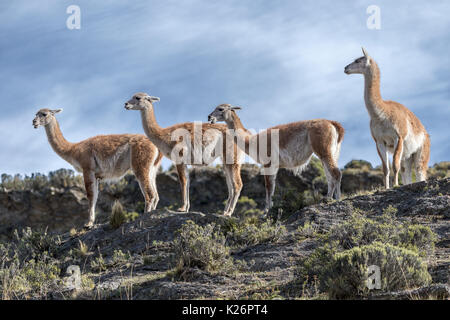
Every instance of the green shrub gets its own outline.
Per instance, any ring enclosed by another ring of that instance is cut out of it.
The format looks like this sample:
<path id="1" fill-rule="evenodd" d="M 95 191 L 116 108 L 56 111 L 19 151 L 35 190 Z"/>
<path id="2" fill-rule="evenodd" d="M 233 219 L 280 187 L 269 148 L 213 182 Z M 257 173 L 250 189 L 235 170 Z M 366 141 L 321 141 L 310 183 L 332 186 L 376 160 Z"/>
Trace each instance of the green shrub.
<path id="1" fill-rule="evenodd" d="M 51 287 L 55 285 L 59 277 L 60 273 L 59 262 L 54 256 L 60 241 L 44 232 L 33 232 L 30 228 L 20 231 L 22 232 L 14 231 L 14 240 L 6 245 L 0 243 L 0 298 L 5 299 L 20 299 L 36 297 L 39 298 L 45 297 Z"/>
<path id="2" fill-rule="evenodd" d="M 398 242 L 397 239 L 398 227 L 394 224 L 379 222 L 372 219 L 369 219 L 358 214 L 354 214 L 350 219 L 340 224 L 333 226 L 328 233 L 328 238 L 330 242 L 336 242 L 338 246 L 344 249 L 350 249 L 356 246 L 364 245 L 372 243 L 375 241 L 386 243 Z"/>
<path id="3" fill-rule="evenodd" d="M 368 171 L 373 170 L 373 168 L 370 162 L 363 160 L 351 160 L 351 161 L 347 163 L 344 167 L 344 169 L 359 169 L 363 171 Z"/>
<path id="4" fill-rule="evenodd" d="M 32 231 L 30 227 L 28 227 L 20 232 L 17 230 L 14 231 L 14 252 L 18 254 L 21 259 L 39 258 L 42 255 L 51 255 L 55 254 L 56 250 L 60 243 L 58 238 L 52 236 L 48 234 L 46 230 L 44 231 Z"/>
<path id="5" fill-rule="evenodd" d="M 50 172 L 48 176 L 40 173 L 32 173 L 31 176 L 25 175 L 23 178 L 19 173 L 13 176 L 6 174 L 1 174 L 1 180 L 0 187 L 3 187 L 7 189 L 18 190 L 42 190 L 50 187 L 63 188 L 75 186 L 83 186 L 83 178 L 79 175 L 75 175 L 73 170 L 67 169 L 60 169 L 55 171 Z"/>
<path id="6" fill-rule="evenodd" d="M 99 255 L 99 256 L 92 260 L 90 264 L 90 265 L 93 270 L 94 271 L 101 272 L 107 270 L 107 266 L 105 261 L 100 252 Z"/>
<path id="7" fill-rule="evenodd" d="M 234 217 L 243 218 L 259 216 L 261 216 L 264 214 L 263 210 L 258 209 L 256 201 L 246 196 L 241 196 L 238 201 L 237 204 L 235 211 L 233 215 Z"/>
<path id="8" fill-rule="evenodd" d="M 127 212 L 125 213 L 126 221 L 129 222 L 133 221 L 139 217 L 139 213 L 138 213 L 134 211 L 132 212 Z"/>
<path id="9" fill-rule="evenodd" d="M 241 220 L 229 226 L 228 231 L 226 234 L 227 240 L 233 245 L 243 246 L 254 245 L 267 242 L 276 242 L 287 232 L 285 227 L 279 222 L 274 222 L 270 219 L 264 221 L 255 217 Z"/>
<path id="10" fill-rule="evenodd" d="M 357 246 L 370 244 L 376 241 L 383 243 L 388 243 L 413 250 L 419 252 L 421 255 L 432 254 L 434 250 L 434 244 L 437 238 L 430 228 L 426 226 L 410 224 L 405 224 L 395 220 L 392 214 L 393 211 L 389 206 L 382 216 L 371 219 L 356 213 L 348 220 L 331 228 L 327 236 L 330 242 L 336 242 L 338 246 L 344 249 L 350 249 Z"/>
<path id="11" fill-rule="evenodd" d="M 75 186 L 82 186 L 83 184 L 83 180 L 81 176 L 79 175 L 75 175 L 74 171 L 69 169 L 62 169 L 64 168 L 55 171 L 49 172 L 49 178 L 48 176 L 49 184 L 52 186 L 61 188 L 65 188 Z"/>
<path id="12" fill-rule="evenodd" d="M 431 283 L 431 277 L 427 270 L 427 265 L 422 260 L 416 252 L 404 248 L 400 248 L 392 245 L 376 242 L 372 244 L 354 248 L 338 253 L 334 254 L 332 259 L 322 277 L 327 287 L 330 298 L 342 299 L 353 298 L 366 295 L 369 293 L 367 285 L 368 273 L 368 267 L 372 265 L 380 267 L 381 291 L 385 292 L 412 288 L 425 285 Z"/>
<path id="13" fill-rule="evenodd" d="M 126 222 L 127 218 L 126 217 L 126 212 L 123 207 L 121 203 L 117 200 L 113 204 L 112 208 L 112 212 L 110 218 L 110 225 L 115 229 L 119 228 L 122 224 Z"/>
<path id="14" fill-rule="evenodd" d="M 24 264 L 23 269 L 23 275 L 28 285 L 27 289 L 37 291 L 41 293 L 45 293 L 46 287 L 51 286 L 53 280 L 58 279 L 61 271 L 59 267 L 56 262 L 49 259 L 44 259 L 36 260 L 32 259 Z"/>
<path id="15" fill-rule="evenodd" d="M 112 228 L 116 229 L 118 228 L 124 223 L 132 221 L 133 221 L 140 216 L 137 212 L 127 212 L 123 207 L 121 203 L 117 200 L 113 203 L 111 215 L 110 218 L 110 224 Z"/>
<path id="16" fill-rule="evenodd" d="M 318 234 L 319 229 L 317 225 L 314 222 L 306 221 L 303 226 L 299 226 L 297 230 L 298 233 L 301 238 L 311 238 L 319 235 Z"/>
<path id="17" fill-rule="evenodd" d="M 419 252 L 423 256 L 427 255 L 431 255 L 434 251 L 435 247 L 435 243 L 438 239 L 436 234 L 428 227 L 422 225 L 412 224 L 404 227 L 399 234 L 399 242 L 402 246 Z"/>
<path id="18" fill-rule="evenodd" d="M 233 265 L 233 261 L 230 255 L 230 251 L 225 242 L 225 238 L 222 234 L 215 230 L 215 224 L 209 224 L 204 227 L 198 225 L 189 219 L 176 233 L 178 233 L 173 243 L 173 248 L 176 261 L 176 273 L 181 276 L 187 270 L 191 268 L 196 268 L 210 272 L 218 272 L 232 269 Z"/>
<path id="19" fill-rule="evenodd" d="M 434 244 L 437 238 L 430 228 L 425 226 L 403 223 L 395 218 L 396 209 L 389 206 L 380 217 L 368 218 L 356 213 L 348 220 L 334 226 L 325 234 L 318 237 L 320 245 L 313 253 L 299 262 L 299 280 L 305 290 L 312 286 L 312 279 L 318 279 L 318 291 L 327 292 L 331 298 L 348 298 L 360 296 L 368 293 L 367 289 L 361 279 L 367 279 L 367 266 L 376 265 L 380 267 L 383 283 L 382 290 L 395 290 L 408 288 L 428 283 L 430 278 L 425 263 L 420 257 L 432 253 L 434 249 Z"/>
<path id="20" fill-rule="evenodd" d="M 283 212 L 283 215 L 287 216 L 298 211 L 307 206 L 319 203 L 324 197 L 317 191 L 312 190 L 306 190 L 303 192 L 298 192 L 298 190 L 294 188 L 286 188 L 277 192 L 276 192 L 273 198 L 273 205 L 271 209 L 271 216 L 277 216 L 280 211 Z"/>
<path id="21" fill-rule="evenodd" d="M 428 169 L 428 173 L 429 177 L 443 178 L 450 177 L 450 161 L 442 161 L 444 162 L 437 163 Z"/>
<path id="22" fill-rule="evenodd" d="M 114 250 L 112 258 L 112 265 L 117 266 L 125 265 L 128 264 L 131 257 L 130 253 L 129 252 L 125 253 L 120 250 Z"/>

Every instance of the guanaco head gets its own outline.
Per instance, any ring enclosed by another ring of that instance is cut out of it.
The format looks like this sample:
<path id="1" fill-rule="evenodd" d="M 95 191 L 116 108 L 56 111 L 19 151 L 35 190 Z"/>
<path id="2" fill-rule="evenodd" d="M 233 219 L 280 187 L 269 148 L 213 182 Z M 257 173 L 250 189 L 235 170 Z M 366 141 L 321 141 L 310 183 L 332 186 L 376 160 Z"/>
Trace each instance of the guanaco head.
<path id="1" fill-rule="evenodd" d="M 154 102 L 160 101 L 160 98 L 148 95 L 148 94 L 140 92 L 139 92 L 135 94 L 134 94 L 132 98 L 125 103 L 125 109 L 130 110 L 142 110 L 149 107 L 152 107 Z"/>
<path id="2" fill-rule="evenodd" d="M 49 124 L 54 118 L 54 115 L 63 111 L 63 109 L 57 109 L 53 110 L 45 108 L 42 108 L 37 112 L 35 117 L 32 122 L 33 125 L 36 130 L 39 126 L 45 126 Z"/>
<path id="3" fill-rule="evenodd" d="M 363 48 L 362 49 L 364 56 L 361 57 L 357 59 L 352 63 L 346 66 L 344 70 L 345 74 L 355 74 L 353 73 L 365 74 L 370 71 L 370 66 L 372 62 L 372 58 L 368 55 L 367 51 Z"/>
<path id="4" fill-rule="evenodd" d="M 213 112 L 208 116 L 208 120 L 210 123 L 214 123 L 218 121 L 224 121 L 231 120 L 231 113 L 235 111 L 233 110 L 238 110 L 242 108 L 240 107 L 236 107 L 229 104 L 222 104 L 218 106 L 217 106 Z"/>

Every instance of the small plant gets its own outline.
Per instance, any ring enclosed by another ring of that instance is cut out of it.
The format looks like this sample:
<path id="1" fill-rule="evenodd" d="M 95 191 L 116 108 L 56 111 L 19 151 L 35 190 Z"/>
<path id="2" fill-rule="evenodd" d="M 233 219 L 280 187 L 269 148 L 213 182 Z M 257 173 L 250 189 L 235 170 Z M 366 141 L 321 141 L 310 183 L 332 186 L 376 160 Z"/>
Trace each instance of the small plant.
<path id="1" fill-rule="evenodd" d="M 285 227 L 279 222 L 274 222 L 270 219 L 264 221 L 255 217 L 251 218 L 247 218 L 229 226 L 229 230 L 226 235 L 229 242 L 233 245 L 243 246 L 254 245 L 267 242 L 276 242 L 287 232 Z"/>
<path id="2" fill-rule="evenodd" d="M 86 290 L 90 290 L 94 289 L 95 285 L 94 281 L 88 276 L 86 275 L 82 275 L 81 278 L 81 285 L 82 289 Z"/>
<path id="3" fill-rule="evenodd" d="M 77 231 L 75 228 L 71 228 L 69 232 L 70 236 L 72 237 L 76 236 L 78 232 Z"/>
<path id="4" fill-rule="evenodd" d="M 126 222 L 130 222 L 133 221 L 139 217 L 139 213 L 132 211 L 134 212 L 126 212 L 125 214 Z"/>
<path id="5" fill-rule="evenodd" d="M 9 299 L 40 298 L 45 297 L 50 289 L 58 282 L 60 273 L 59 262 L 54 257 L 59 243 L 59 239 L 52 237 L 45 232 L 35 232 L 28 228 L 19 232 L 15 231 L 13 240 L 7 245 L 0 244 L 0 297 L 3 299 Z"/>
<path id="6" fill-rule="evenodd" d="M 215 224 L 209 224 L 204 227 L 198 225 L 189 219 L 177 232 L 177 236 L 173 242 L 173 246 L 176 262 L 176 268 L 175 273 L 181 276 L 191 268 L 197 268 L 211 273 L 229 270 L 233 269 L 233 261 L 230 255 L 229 249 L 225 244 L 225 238 L 222 234 L 215 230 Z"/>
<path id="7" fill-rule="evenodd" d="M 113 205 L 111 214 L 110 219 L 110 224 L 112 228 L 116 229 L 118 228 L 124 223 L 132 221 L 139 217 L 139 213 L 135 212 L 136 211 L 131 212 L 127 212 L 123 207 L 121 203 L 117 200 L 116 200 Z"/>
<path id="8" fill-rule="evenodd" d="M 338 225 L 332 227 L 327 235 L 329 242 L 336 242 L 338 246 L 344 249 L 350 249 L 357 246 L 370 244 L 376 241 L 383 243 L 388 243 L 413 250 L 419 252 L 421 255 L 432 254 L 434 249 L 434 244 L 437 238 L 430 228 L 426 226 L 401 223 L 395 220 L 395 211 L 392 207 L 388 207 L 382 216 L 371 219 L 365 217 L 360 214 L 356 213 L 348 220 Z"/>
<path id="9" fill-rule="evenodd" d="M 286 188 L 275 193 L 274 198 L 273 205 L 270 211 L 271 216 L 277 216 L 280 210 L 281 209 L 285 216 L 289 216 L 289 215 L 298 211 L 305 207 L 315 204 L 319 203 L 324 197 L 317 191 L 306 190 L 302 192 L 298 192 L 298 190 L 294 188 Z"/>
<path id="10" fill-rule="evenodd" d="M 121 203 L 117 200 L 116 200 L 113 205 L 110 219 L 110 223 L 111 227 L 115 229 L 119 228 L 122 224 L 126 222 L 127 218 L 126 216 L 126 212 L 123 207 Z"/>
<path id="11" fill-rule="evenodd" d="M 112 264 L 117 266 L 120 265 L 124 265 L 128 263 L 131 257 L 129 253 L 124 253 L 120 250 L 114 250 L 112 258 Z"/>
<path id="12" fill-rule="evenodd" d="M 80 257 L 85 257 L 89 255 L 90 254 L 88 246 L 80 240 L 78 240 L 79 242 L 79 247 L 80 248 L 76 249 L 76 254 Z"/>
<path id="13" fill-rule="evenodd" d="M 235 211 L 234 216 L 240 218 L 246 218 L 251 217 L 262 216 L 264 212 L 261 210 L 257 208 L 257 204 L 256 201 L 246 196 L 241 196 L 239 200 L 238 201 Z"/>
<path id="14" fill-rule="evenodd" d="M 421 256 L 424 256 L 433 254 L 435 247 L 435 243 L 438 239 L 436 234 L 432 232 L 430 228 L 426 226 L 416 224 L 412 224 L 404 227 L 399 234 L 399 243 L 404 247 L 414 251 L 418 251 Z"/>
<path id="15" fill-rule="evenodd" d="M 306 221 L 303 226 L 299 226 L 297 230 L 297 231 L 301 238 L 312 238 L 317 236 L 318 234 L 318 226 L 314 223 L 309 222 L 311 221 Z"/>
<path id="16" fill-rule="evenodd" d="M 100 252 L 99 255 L 99 256 L 95 258 L 95 259 L 91 261 L 91 268 L 95 271 L 101 272 L 107 270 L 107 266 L 103 257 Z"/>

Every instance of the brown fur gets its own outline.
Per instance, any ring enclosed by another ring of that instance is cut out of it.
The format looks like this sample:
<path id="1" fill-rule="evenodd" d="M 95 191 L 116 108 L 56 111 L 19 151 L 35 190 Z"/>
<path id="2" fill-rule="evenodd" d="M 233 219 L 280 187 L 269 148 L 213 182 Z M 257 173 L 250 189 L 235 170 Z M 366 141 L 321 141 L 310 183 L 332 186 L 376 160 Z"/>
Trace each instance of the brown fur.
<path id="1" fill-rule="evenodd" d="M 398 177 L 400 169 L 403 168 L 403 173 L 410 177 L 411 172 L 406 172 L 405 165 L 401 162 L 414 160 L 416 168 L 416 173 L 419 173 L 419 180 L 426 180 L 426 170 L 428 166 L 428 162 L 430 150 L 430 143 L 429 136 L 423 125 L 413 112 L 401 104 L 393 101 L 382 99 L 380 91 L 380 70 L 374 59 L 369 56 L 363 48 L 364 57 L 359 58 L 345 68 L 345 72 L 349 74 L 354 73 L 360 73 L 364 75 L 365 81 L 365 90 L 364 94 L 366 107 L 371 119 L 370 123 L 371 133 L 377 147 L 377 151 L 381 159 L 383 167 L 385 186 L 389 188 L 389 166 L 384 149 L 393 151 L 394 185 L 398 185 Z M 408 158 L 402 158 L 405 151 L 405 141 L 410 145 L 417 144 L 417 139 L 422 133 L 424 136 L 424 141 L 417 151 L 407 150 Z M 412 130 L 409 134 L 408 127 Z"/>
<path id="2" fill-rule="evenodd" d="M 263 134 L 267 137 L 267 151 L 270 155 L 272 143 L 271 138 L 271 130 L 278 130 L 278 140 L 280 152 L 291 153 L 289 148 L 298 143 L 310 144 L 312 150 L 321 160 L 325 168 L 330 174 L 334 182 L 330 182 L 329 189 L 329 196 L 333 196 L 334 190 L 338 199 L 341 191 L 335 189 L 335 183 L 340 187 L 341 173 L 337 165 L 337 154 L 331 150 L 331 146 L 334 144 L 335 132 L 337 133 L 336 146 L 338 151 L 344 135 L 344 129 L 338 122 L 322 119 L 318 119 L 303 121 L 280 125 L 269 128 L 261 133 L 253 135 L 244 127 L 239 117 L 234 110 L 241 108 L 232 106 L 228 104 L 220 104 L 209 116 L 210 121 L 225 121 L 229 129 L 235 130 L 236 134 L 236 138 L 243 142 L 243 145 L 237 144 L 248 154 L 250 154 L 249 150 L 251 141 L 256 140 L 256 145 L 258 158 L 253 160 L 259 163 L 263 162 L 259 157 L 260 141 L 259 136 Z M 275 187 L 276 172 L 274 175 L 265 175 L 266 197 L 266 210 L 270 210 L 271 202 Z M 303 136 L 308 135 L 308 141 L 303 142 L 299 142 L 298 138 Z M 298 166 L 305 165 L 306 159 L 305 162 L 296 164 Z M 265 164 L 264 167 L 270 167 L 272 164 Z M 307 155 L 307 160 L 311 156 Z M 293 153 L 298 152 L 294 149 Z"/>
<path id="3" fill-rule="evenodd" d="M 49 143 L 57 154 L 70 163 L 79 171 L 83 173 L 86 192 L 90 208 L 90 217 L 86 227 L 92 227 L 95 221 L 95 213 L 96 195 L 98 191 L 98 180 L 119 178 L 130 169 L 134 172 L 142 191 L 145 200 L 146 212 L 150 212 L 155 207 L 159 199 L 154 181 L 151 181 L 149 175 L 150 169 L 157 170 L 162 160 L 162 155 L 156 147 L 144 135 L 130 134 L 98 135 L 76 143 L 70 143 L 64 137 L 56 119 L 49 109 L 41 109 L 33 122 L 45 126 Z"/>
<path id="4" fill-rule="evenodd" d="M 146 93 L 136 93 L 124 106 L 132 106 L 141 112 L 142 125 L 147 136 L 165 155 L 170 158 L 170 153 L 173 149 L 180 141 L 173 141 L 171 137 L 172 133 L 178 129 L 185 129 L 189 132 L 192 143 L 194 140 L 194 123 L 189 122 L 177 124 L 164 128 L 160 127 L 155 118 L 152 100 Z M 233 212 L 242 188 L 242 183 L 240 173 L 241 166 L 239 163 L 239 151 L 236 145 L 233 145 L 232 154 L 227 154 L 232 151 L 227 150 L 225 142 L 223 143 L 222 158 L 232 160 L 232 164 L 228 164 L 223 161 L 224 169 L 228 187 L 229 195 L 224 212 L 225 215 L 231 215 Z M 177 164 L 177 170 L 182 189 L 183 205 L 179 210 L 185 212 L 189 210 L 189 179 L 187 167 L 190 163 Z M 227 127 L 222 124 L 217 124 L 201 123 L 202 137 L 207 130 L 216 130 L 220 131 L 223 141 L 226 141 Z"/>

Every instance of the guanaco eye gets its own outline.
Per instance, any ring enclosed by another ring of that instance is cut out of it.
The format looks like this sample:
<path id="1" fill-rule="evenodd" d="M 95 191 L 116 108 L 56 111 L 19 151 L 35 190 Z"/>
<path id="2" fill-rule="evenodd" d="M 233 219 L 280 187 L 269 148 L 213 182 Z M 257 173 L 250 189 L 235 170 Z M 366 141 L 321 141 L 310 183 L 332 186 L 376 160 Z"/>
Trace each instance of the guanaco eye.
<path id="1" fill-rule="evenodd" d="M 141 97 L 136 97 L 136 100 L 140 101 L 141 99 Z"/>

